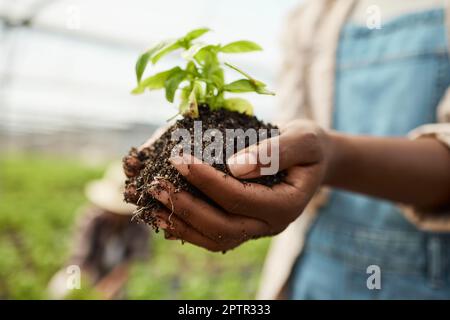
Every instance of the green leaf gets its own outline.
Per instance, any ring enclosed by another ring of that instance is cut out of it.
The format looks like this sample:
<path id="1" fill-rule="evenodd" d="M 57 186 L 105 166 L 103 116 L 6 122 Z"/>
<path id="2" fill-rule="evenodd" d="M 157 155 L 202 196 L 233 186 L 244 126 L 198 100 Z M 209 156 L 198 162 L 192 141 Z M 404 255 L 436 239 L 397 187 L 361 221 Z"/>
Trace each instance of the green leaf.
<path id="1" fill-rule="evenodd" d="M 266 88 L 266 84 L 260 81 L 255 79 L 251 79 L 250 81 L 255 87 L 255 91 L 259 94 L 271 95 L 275 95 L 275 93 L 271 91 Z"/>
<path id="2" fill-rule="evenodd" d="M 187 101 L 192 90 L 192 86 L 188 85 L 187 85 L 182 88 L 181 87 L 180 95 L 180 99 L 182 103 L 185 101 Z"/>
<path id="3" fill-rule="evenodd" d="M 210 75 L 211 79 L 214 83 L 217 88 L 220 89 L 224 86 L 225 82 L 224 76 L 224 72 L 222 68 L 221 68 L 219 64 L 214 65 L 214 68 L 210 69 Z"/>
<path id="4" fill-rule="evenodd" d="M 193 90 L 198 100 L 200 101 L 204 99 L 204 95 L 205 95 L 203 87 L 200 81 L 195 81 L 193 85 Z"/>
<path id="5" fill-rule="evenodd" d="M 152 64 L 156 64 L 161 58 L 169 53 L 178 49 L 182 47 L 178 40 L 177 41 L 173 41 L 168 43 L 164 46 L 158 50 L 154 54 L 151 58 Z"/>
<path id="6" fill-rule="evenodd" d="M 261 51 L 262 49 L 259 45 L 253 42 L 244 40 L 240 40 L 242 41 L 238 41 L 230 43 L 222 47 L 221 47 L 220 51 L 224 53 L 240 53 L 256 51 Z"/>
<path id="7" fill-rule="evenodd" d="M 156 74 L 147 78 L 140 82 L 138 86 L 131 92 L 134 94 L 139 94 L 144 93 L 145 89 L 152 90 L 160 89 L 164 88 L 165 82 L 172 73 L 182 69 L 178 68 L 180 67 L 175 67 L 173 68 Z"/>
<path id="8" fill-rule="evenodd" d="M 171 104 L 174 100 L 175 93 L 179 86 L 182 81 L 185 80 L 186 76 L 186 72 L 178 67 L 178 70 L 177 70 L 170 74 L 170 75 L 165 81 L 164 85 L 166 92 L 166 98 Z"/>
<path id="9" fill-rule="evenodd" d="M 138 58 L 135 69 L 138 83 L 140 82 L 143 74 L 150 60 L 152 64 L 156 64 L 161 58 L 169 53 L 174 51 L 183 47 L 184 42 L 188 42 L 199 37 L 210 30 L 207 28 L 199 28 L 201 29 L 196 29 L 190 32 L 180 39 L 175 40 L 165 41 L 159 43 L 144 53 Z"/>
<path id="10" fill-rule="evenodd" d="M 186 67 L 186 71 L 192 76 L 198 76 L 198 71 L 197 67 L 193 61 L 189 61 Z"/>
<path id="11" fill-rule="evenodd" d="M 201 64 L 202 68 L 201 76 L 201 80 L 213 86 L 219 90 L 221 90 L 224 84 L 224 75 L 223 68 L 221 68 L 217 55 L 218 46 L 207 46 L 198 52 L 194 59 Z M 211 89 L 211 86 L 207 86 Z"/>
<path id="12" fill-rule="evenodd" d="M 190 117 L 194 118 L 198 117 L 198 104 L 195 95 L 191 93 L 188 99 L 184 101 L 181 102 L 179 109 L 179 113 L 185 117 Z"/>
<path id="13" fill-rule="evenodd" d="M 138 86 L 134 88 L 131 92 L 131 94 L 132 94 L 136 95 L 141 94 L 145 91 L 145 87 L 138 85 Z"/>
<path id="14" fill-rule="evenodd" d="M 211 78 L 212 82 L 217 89 L 222 89 L 224 85 L 224 79 L 223 72 L 224 71 L 220 70 L 211 75 Z"/>
<path id="15" fill-rule="evenodd" d="M 187 60 L 193 60 L 195 56 L 196 56 L 198 52 L 206 47 L 208 47 L 211 45 L 201 43 L 197 43 L 193 45 L 187 50 L 182 53 L 182 57 Z"/>
<path id="16" fill-rule="evenodd" d="M 256 85 L 255 87 L 254 83 L 247 79 L 241 79 L 225 85 L 223 88 L 224 91 L 232 92 L 236 93 L 243 92 L 256 92 L 257 90 Z"/>
<path id="17" fill-rule="evenodd" d="M 204 67 L 203 70 L 202 77 L 199 79 L 206 83 L 212 85 L 216 88 L 220 90 L 222 90 L 222 89 L 224 85 L 224 76 L 223 69 L 218 65 L 213 64 L 209 64 L 209 65 Z"/>
<path id="18" fill-rule="evenodd" d="M 259 94 L 274 95 L 275 95 L 275 93 L 267 89 L 265 84 L 259 81 L 252 79 L 253 80 L 244 79 L 240 79 L 224 86 L 223 89 L 225 91 L 238 93 L 247 92 L 255 92 Z"/>
<path id="19" fill-rule="evenodd" d="M 243 75 L 243 79 L 225 84 L 223 65 L 219 59 L 219 53 L 235 53 L 262 50 L 260 46 L 253 42 L 244 40 L 232 42 L 222 46 L 217 44 L 211 45 L 193 42 L 207 32 L 209 28 L 199 28 L 189 32 L 183 37 L 173 40 L 161 42 L 140 56 L 136 64 L 136 73 L 138 85 L 131 93 L 138 94 L 145 91 L 164 88 L 166 97 L 169 102 L 173 102 L 178 89 L 182 85 L 180 96 L 181 100 L 180 111 L 184 116 L 198 117 L 198 104 L 203 103 L 208 104 L 212 111 L 223 107 L 230 110 L 252 114 L 252 105 L 244 99 L 236 98 L 225 100 L 225 93 L 230 92 L 238 93 L 247 92 L 255 92 L 261 94 L 275 94 L 268 90 L 263 82 L 255 79 L 239 68 L 228 63 L 224 63 L 228 67 Z M 177 67 L 155 74 L 143 80 L 142 78 L 149 61 L 154 64 L 169 53 L 181 49 L 183 57 L 188 60 L 184 69 Z"/>
<path id="20" fill-rule="evenodd" d="M 145 70 L 149 60 L 151 53 L 147 52 L 146 52 L 139 57 L 136 63 L 135 70 L 138 84 L 139 83 Z"/>
<path id="21" fill-rule="evenodd" d="M 197 80 L 196 82 L 194 82 L 193 88 L 190 93 L 187 99 L 182 100 L 182 101 L 179 108 L 180 113 L 184 116 L 195 118 L 199 116 L 198 107 L 198 102 L 202 95 L 203 89 L 201 85 Z M 183 88 L 184 92 L 186 88 Z"/>
<path id="22" fill-rule="evenodd" d="M 258 93 L 258 94 L 275 95 L 275 93 L 267 89 L 266 88 L 266 84 L 260 81 L 255 79 L 248 74 L 237 67 L 229 63 L 225 62 L 225 65 L 234 70 L 245 76 L 251 83 L 254 87 L 254 91 Z"/>
<path id="23" fill-rule="evenodd" d="M 195 54 L 194 59 L 199 63 L 217 62 L 218 64 L 217 53 L 220 47 L 219 45 L 207 45 L 203 47 Z"/>
<path id="24" fill-rule="evenodd" d="M 150 49 L 141 55 L 138 59 L 136 63 L 135 70 L 137 78 L 137 82 L 139 83 L 145 70 L 149 60 L 150 60 L 155 53 L 156 52 L 165 46 L 167 44 L 164 42 L 160 42 Z"/>
<path id="25" fill-rule="evenodd" d="M 199 29 L 195 29 L 187 33 L 182 39 L 183 39 L 186 41 L 191 41 L 200 37 L 204 34 L 210 31 L 210 29 L 208 28 L 197 28 Z"/>
<path id="26" fill-rule="evenodd" d="M 242 113 L 251 116 L 253 115 L 253 107 L 247 100 L 240 98 L 228 98 L 230 99 L 225 99 L 224 104 L 224 109 L 231 111 Z"/>
<path id="27" fill-rule="evenodd" d="M 252 80 L 254 80 L 251 76 L 239 68 L 227 62 L 223 63 L 228 67 L 236 71 L 247 78 L 247 79 Z"/>
<path id="28" fill-rule="evenodd" d="M 258 94 L 269 95 L 274 95 L 272 96 L 276 95 L 275 92 L 271 91 L 267 89 L 266 90 L 266 85 L 262 85 L 264 86 L 258 86 L 256 87 L 256 91 Z"/>

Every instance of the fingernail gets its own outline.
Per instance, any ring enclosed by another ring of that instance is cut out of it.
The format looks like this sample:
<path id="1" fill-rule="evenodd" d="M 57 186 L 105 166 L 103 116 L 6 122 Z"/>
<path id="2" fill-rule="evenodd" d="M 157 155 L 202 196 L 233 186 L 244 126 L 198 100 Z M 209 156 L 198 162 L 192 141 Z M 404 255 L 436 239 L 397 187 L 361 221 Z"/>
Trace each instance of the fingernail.
<path id="1" fill-rule="evenodd" d="M 155 221 L 155 223 L 157 227 L 162 229 L 166 229 L 168 228 L 168 224 L 163 220 L 159 218 Z"/>
<path id="2" fill-rule="evenodd" d="M 169 193 L 165 188 L 165 187 L 162 183 L 156 182 L 152 182 L 148 191 L 153 197 L 164 204 L 168 203 L 169 199 Z"/>
<path id="3" fill-rule="evenodd" d="M 160 185 L 160 181 L 158 180 L 153 180 L 150 184 L 150 188 L 153 189 L 154 189 L 158 186 Z"/>
<path id="4" fill-rule="evenodd" d="M 161 186 L 159 182 L 160 181 L 154 180 L 150 185 L 148 191 L 151 195 L 154 195 L 157 191 L 161 190 Z"/>
<path id="5" fill-rule="evenodd" d="M 258 168 L 257 163 L 257 159 L 256 155 L 252 152 L 242 152 L 234 155 L 229 158 L 227 162 L 229 169 L 233 176 L 237 177 L 241 177 L 245 176 L 254 171 Z"/>
<path id="6" fill-rule="evenodd" d="M 179 157 L 181 156 L 177 156 L 169 159 L 169 160 L 173 166 L 177 169 L 178 172 L 184 176 L 186 176 L 189 172 L 189 165 L 191 162 L 191 158 L 187 156 Z"/>

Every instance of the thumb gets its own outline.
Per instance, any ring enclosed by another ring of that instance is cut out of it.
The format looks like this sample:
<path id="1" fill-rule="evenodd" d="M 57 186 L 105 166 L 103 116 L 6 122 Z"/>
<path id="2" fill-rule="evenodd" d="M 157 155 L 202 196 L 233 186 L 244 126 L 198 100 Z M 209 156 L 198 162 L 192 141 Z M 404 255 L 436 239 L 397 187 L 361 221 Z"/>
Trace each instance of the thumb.
<path id="1" fill-rule="evenodd" d="M 251 148 L 247 148 L 242 150 L 230 157 L 227 161 L 227 165 L 229 170 L 234 177 L 241 178 L 254 178 L 260 176 L 260 171 L 261 164 L 258 160 L 258 154 L 259 146 Z"/>
<path id="2" fill-rule="evenodd" d="M 293 134 L 286 132 L 284 134 L 264 140 L 257 145 L 253 145 L 238 152 L 229 158 L 227 161 L 228 168 L 233 176 L 243 179 L 247 179 L 256 178 L 263 175 L 272 175 L 278 172 L 296 165 L 309 165 L 319 162 L 322 158 L 319 144 L 315 135 L 301 134 L 303 135 Z"/>
<path id="3" fill-rule="evenodd" d="M 279 136 L 262 141 L 259 145 L 253 145 L 238 152 L 229 158 L 227 162 L 228 168 L 233 176 L 244 179 L 249 179 L 258 177 L 264 175 L 272 175 L 283 169 L 289 164 L 285 161 L 280 168 L 280 165 Z M 286 158 L 290 164 L 292 161 Z"/>

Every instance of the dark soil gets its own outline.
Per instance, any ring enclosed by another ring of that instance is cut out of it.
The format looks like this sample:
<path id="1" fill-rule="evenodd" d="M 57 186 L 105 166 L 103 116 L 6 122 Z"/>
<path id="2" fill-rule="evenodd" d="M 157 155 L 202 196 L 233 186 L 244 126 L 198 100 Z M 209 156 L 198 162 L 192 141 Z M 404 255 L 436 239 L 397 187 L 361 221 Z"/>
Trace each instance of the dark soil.
<path id="1" fill-rule="evenodd" d="M 129 153 L 123 160 L 124 169 L 127 176 L 126 185 L 124 196 L 126 201 L 137 205 L 136 217 L 154 227 L 154 218 L 151 213 L 156 209 L 161 208 L 162 204 L 150 195 L 148 191 L 152 182 L 158 179 L 166 179 L 175 185 L 177 191 L 187 191 L 213 204 L 211 200 L 207 198 L 196 188 L 189 183 L 171 164 L 169 160 L 172 150 L 179 141 L 171 141 L 171 135 L 172 131 L 179 128 L 187 128 L 191 133 L 192 140 L 194 139 L 193 135 L 194 121 L 202 121 L 202 127 L 203 133 L 208 129 L 217 129 L 221 131 L 225 140 L 225 129 L 241 129 L 245 130 L 252 128 L 256 130 L 261 129 L 268 129 L 268 137 L 270 137 L 270 130 L 277 127 L 265 123 L 252 116 L 220 109 L 216 111 L 212 111 L 205 106 L 199 106 L 199 117 L 195 119 L 189 118 L 184 118 L 178 121 L 164 132 L 152 145 L 139 151 L 135 148 L 131 149 Z M 240 180 L 244 182 L 254 182 L 269 186 L 280 183 L 284 177 L 284 171 L 271 176 L 264 176 L 254 179 Z M 223 157 L 223 164 L 212 164 L 216 169 L 223 171 L 226 175 L 230 174 L 225 161 L 226 153 L 224 144 Z M 235 152 L 239 151 L 235 140 Z M 248 138 L 244 147 L 248 147 L 249 143 Z M 204 142 L 203 149 L 207 146 Z"/>

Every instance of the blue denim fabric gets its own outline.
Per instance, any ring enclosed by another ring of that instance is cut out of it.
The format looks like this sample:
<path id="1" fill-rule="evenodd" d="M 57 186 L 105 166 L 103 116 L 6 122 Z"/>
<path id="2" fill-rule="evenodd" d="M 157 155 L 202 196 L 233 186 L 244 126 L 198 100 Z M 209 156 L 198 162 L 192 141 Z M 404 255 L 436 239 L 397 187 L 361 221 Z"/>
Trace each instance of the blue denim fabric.
<path id="1" fill-rule="evenodd" d="M 291 279 L 291 298 L 296 299 L 445 299 L 450 298 L 450 234 L 433 234 L 419 231 L 405 219 L 393 203 L 362 195 L 335 189 L 331 194 L 329 202 L 322 208 L 308 235 L 304 251 L 298 260 Z M 392 136 L 403 136 L 416 127 L 426 123 L 435 122 L 437 106 L 450 82 L 450 69 L 443 9 L 436 9 L 399 17 L 387 23 L 379 30 L 370 30 L 362 26 L 347 24 L 342 28 L 337 56 L 336 84 L 333 125 L 336 130 L 357 135 Z M 381 289 L 369 290 L 365 282 L 369 276 L 366 272 L 368 265 L 378 265 L 381 271 Z"/>

